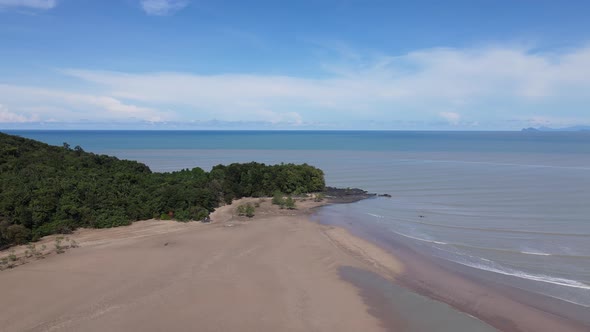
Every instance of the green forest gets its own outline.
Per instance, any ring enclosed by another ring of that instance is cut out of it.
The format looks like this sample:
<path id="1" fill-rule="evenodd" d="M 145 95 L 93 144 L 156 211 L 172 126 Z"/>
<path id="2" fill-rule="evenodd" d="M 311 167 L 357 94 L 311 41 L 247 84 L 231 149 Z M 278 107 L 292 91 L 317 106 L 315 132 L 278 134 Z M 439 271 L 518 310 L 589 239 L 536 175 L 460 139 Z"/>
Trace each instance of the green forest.
<path id="1" fill-rule="evenodd" d="M 43 236 L 58 233 L 68 234 L 78 227 L 103 228 L 127 225 L 134 221 L 152 218 L 173 219 L 183 221 L 204 219 L 219 205 L 241 197 L 271 196 L 276 192 L 294 194 L 323 191 L 325 187 L 324 175 L 322 170 L 306 164 L 299 165 L 293 164 L 267 165 L 254 162 L 241 164 L 217 165 L 209 172 L 196 168 L 167 173 L 152 172 L 147 165 L 135 161 L 121 160 L 115 157 L 85 152 L 79 145 L 73 148 L 66 143 L 59 147 L 20 137 L 0 133 L 0 248 L 36 240 Z"/>

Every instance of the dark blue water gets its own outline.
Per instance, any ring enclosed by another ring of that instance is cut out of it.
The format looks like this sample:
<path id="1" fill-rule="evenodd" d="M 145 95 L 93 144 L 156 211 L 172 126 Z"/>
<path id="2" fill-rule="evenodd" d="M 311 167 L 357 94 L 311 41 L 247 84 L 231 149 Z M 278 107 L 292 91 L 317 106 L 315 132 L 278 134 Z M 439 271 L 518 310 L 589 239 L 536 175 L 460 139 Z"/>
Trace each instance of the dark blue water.
<path id="1" fill-rule="evenodd" d="M 368 200 L 353 204 L 331 206 L 321 209 L 319 218 L 342 218 L 387 232 L 397 238 L 402 237 L 417 249 L 429 255 L 492 274 L 514 286 L 588 307 L 590 303 L 590 132 L 311 132 L 301 131 L 275 132 L 241 131 L 11 131 L 17 134 L 57 145 L 67 142 L 73 146 L 80 145 L 86 150 L 142 161 L 156 171 L 169 171 L 198 166 L 207 169 L 219 163 L 256 161 L 268 163 L 291 162 L 306 162 L 324 169 L 328 185 L 363 188 L 374 192 L 391 194 L 394 198 Z"/>

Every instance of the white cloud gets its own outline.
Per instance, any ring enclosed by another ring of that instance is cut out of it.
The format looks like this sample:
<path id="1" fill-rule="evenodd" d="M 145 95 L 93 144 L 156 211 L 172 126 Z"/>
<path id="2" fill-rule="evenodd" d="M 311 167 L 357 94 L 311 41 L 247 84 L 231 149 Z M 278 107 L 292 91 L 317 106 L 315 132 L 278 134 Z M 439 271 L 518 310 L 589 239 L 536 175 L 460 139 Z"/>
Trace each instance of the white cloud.
<path id="1" fill-rule="evenodd" d="M 418 51 L 399 56 L 384 56 L 339 66 L 329 66 L 331 75 L 319 78 L 255 74 L 231 74 L 205 75 L 162 72 L 133 74 L 117 72 L 82 70 L 64 70 L 66 74 L 103 87 L 107 95 L 148 104 L 174 105 L 194 112 L 200 117 L 205 115 L 226 120 L 245 120 L 268 111 L 284 116 L 295 112 L 308 121 L 321 121 L 334 116 L 350 119 L 432 121 L 442 116 L 452 125 L 483 122 L 491 118 L 508 120 L 519 118 L 535 109 L 534 114 L 556 116 L 556 112 L 585 112 L 580 105 L 590 102 L 590 48 L 574 49 L 562 54 L 541 54 L 518 48 L 496 47 L 475 49 L 431 49 Z M 579 104 L 549 110 L 549 103 L 562 103 L 577 100 Z M 190 118 L 190 111 L 185 115 Z"/>
<path id="2" fill-rule="evenodd" d="M 141 5 L 144 11 L 149 15 L 163 16 L 170 15 L 184 8 L 189 4 L 189 0 L 142 0 Z"/>
<path id="3" fill-rule="evenodd" d="M 397 56 L 359 57 L 345 57 L 353 61 L 343 65 L 326 64 L 323 68 L 329 68 L 325 75 L 312 78 L 280 75 L 228 73 L 212 75 L 168 72 L 131 73 L 76 69 L 61 70 L 62 73 L 80 80 L 75 89 L 82 87 L 91 92 L 75 93 L 66 88 L 59 90 L 6 85 L 0 85 L 0 101 L 14 112 L 30 112 L 35 107 L 51 107 L 63 110 L 54 114 L 38 112 L 43 118 L 53 117 L 60 122 L 69 118 L 82 119 L 132 119 L 167 121 L 204 121 L 215 119 L 222 121 L 263 121 L 296 125 L 304 123 L 347 123 L 352 127 L 364 121 L 379 123 L 411 123 L 418 127 L 432 123 L 441 125 L 441 118 L 454 128 L 501 128 L 525 126 L 535 119 L 546 119 L 555 122 L 559 119 L 575 119 L 579 122 L 590 123 L 590 114 L 587 110 L 590 96 L 590 47 L 573 49 L 560 53 L 536 53 L 524 48 L 506 47 L 490 47 L 471 49 L 426 49 Z"/>
<path id="4" fill-rule="evenodd" d="M 37 115 L 27 116 L 20 114 L 10 112 L 2 105 L 0 105 L 0 123 L 19 123 L 34 122 L 39 121 L 39 117 Z"/>
<path id="5" fill-rule="evenodd" d="M 275 112 L 268 110 L 261 110 L 256 112 L 257 119 L 274 124 L 284 124 L 299 125 L 303 124 L 303 118 L 299 113 L 295 112 L 289 112 L 281 113 Z"/>
<path id="6" fill-rule="evenodd" d="M 13 7 L 22 7 L 36 9 L 45 9 L 45 10 L 54 8 L 57 4 L 57 0 L 0 0 L 0 8 Z"/>
<path id="7" fill-rule="evenodd" d="M 449 124 L 454 125 L 460 124 L 459 123 L 461 119 L 461 115 L 455 112 L 440 112 L 439 115 L 441 117 L 449 122 Z"/>
<path id="8" fill-rule="evenodd" d="M 579 125 L 590 125 L 589 119 L 565 117 L 551 116 L 533 116 L 525 120 L 529 125 L 533 127 L 555 127 L 555 128 L 572 126 Z"/>
<path id="9" fill-rule="evenodd" d="M 116 98 L 108 96 L 83 94 L 51 89 L 17 86 L 0 84 L 0 100 L 17 108 L 36 111 L 38 115 L 29 121 L 45 121 L 49 120 L 60 121 L 101 120 L 145 121 L 158 122 L 176 118 L 172 112 L 167 112 L 148 107 L 144 107 L 124 102 Z"/>

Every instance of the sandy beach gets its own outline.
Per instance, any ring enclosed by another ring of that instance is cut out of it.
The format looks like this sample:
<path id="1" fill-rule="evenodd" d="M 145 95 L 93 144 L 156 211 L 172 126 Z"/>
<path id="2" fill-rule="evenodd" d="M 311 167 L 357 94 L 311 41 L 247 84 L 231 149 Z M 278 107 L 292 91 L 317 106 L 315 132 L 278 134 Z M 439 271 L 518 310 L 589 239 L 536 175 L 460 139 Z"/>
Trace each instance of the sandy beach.
<path id="1" fill-rule="evenodd" d="M 577 331 L 584 330 L 557 316 L 517 301 L 480 283 L 452 274 L 401 249 L 395 255 L 339 227 L 324 225 L 310 221 L 312 210 L 327 202 L 299 201 L 296 210 L 280 209 L 266 200 L 246 198 L 215 210 L 210 223 L 151 220 L 136 222 L 130 226 L 107 229 L 81 229 L 63 239 L 64 246 L 73 241 L 77 245 L 58 255 L 53 248 L 57 236 L 46 237 L 35 245 L 47 249 L 42 258 L 30 258 L 23 264 L 0 272 L 0 325 L 3 331 L 123 331 L 135 330 L 156 331 L 410 331 L 453 331 L 457 329 L 473 331 L 493 331 L 492 325 L 502 331 Z M 245 202 L 259 205 L 253 218 L 238 215 L 237 207 Z M 430 297 L 438 299 L 485 321 L 488 325 L 441 302 L 432 301 L 398 285 L 404 285 Z M 28 247 L 22 246 L 14 249 L 16 255 L 23 256 Z"/>
<path id="2" fill-rule="evenodd" d="M 379 331 L 392 329 L 367 311 L 367 307 L 356 288 L 338 277 L 338 266 L 348 266 L 377 271 L 393 276 L 402 269 L 398 262 L 378 248 L 350 235 L 344 230 L 323 226 L 309 222 L 307 216 L 311 208 L 320 204 L 311 201 L 298 203 L 298 210 L 279 210 L 268 202 L 264 202 L 253 219 L 235 216 L 235 208 L 239 202 L 220 208 L 212 215 L 213 223 L 208 224 L 150 220 L 135 223 L 131 226 L 100 230 L 80 230 L 69 236 L 77 242 L 79 247 L 0 272 L 0 325 L 3 331 L 126 331 L 133 330 L 156 331 L 168 330 L 183 331 Z M 49 244 L 53 239 L 49 237 L 41 242 Z"/>

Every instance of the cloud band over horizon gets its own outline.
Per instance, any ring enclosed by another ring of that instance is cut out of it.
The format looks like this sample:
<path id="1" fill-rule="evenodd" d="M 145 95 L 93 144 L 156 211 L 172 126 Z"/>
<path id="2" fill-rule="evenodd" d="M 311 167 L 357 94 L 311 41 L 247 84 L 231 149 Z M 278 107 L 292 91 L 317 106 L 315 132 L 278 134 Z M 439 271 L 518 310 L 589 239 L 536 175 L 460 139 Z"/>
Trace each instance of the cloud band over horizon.
<path id="1" fill-rule="evenodd" d="M 590 123 L 588 106 L 590 99 L 590 47 L 585 46 L 560 52 L 540 53 L 527 48 L 506 46 L 474 48 L 435 48 L 412 51 L 401 55 L 366 55 L 352 60 L 317 63 L 323 70 L 322 76 L 314 77 L 257 73 L 223 73 L 206 75 L 183 72 L 152 72 L 134 73 L 86 69 L 60 69 L 60 74 L 76 81 L 71 86 L 49 87 L 0 84 L 0 102 L 12 116 L 0 117 L 0 122 L 7 123 L 6 119 L 38 119 L 42 121 L 145 121 L 154 122 L 177 121 L 264 121 L 296 127 L 326 124 L 345 127 L 353 123 L 384 123 L 394 129 L 415 124 L 436 128 L 480 129 L 511 129 L 538 124 L 560 126 Z M 349 123 L 337 122 L 345 117 Z"/>

